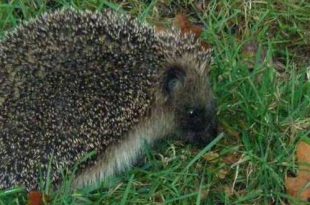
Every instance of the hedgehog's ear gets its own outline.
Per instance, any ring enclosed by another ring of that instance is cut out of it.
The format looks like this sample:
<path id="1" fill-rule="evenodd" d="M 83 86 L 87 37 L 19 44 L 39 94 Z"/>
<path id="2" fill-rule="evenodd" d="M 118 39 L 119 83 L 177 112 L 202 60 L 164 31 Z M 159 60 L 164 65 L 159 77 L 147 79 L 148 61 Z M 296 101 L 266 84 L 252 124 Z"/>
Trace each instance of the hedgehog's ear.
<path id="1" fill-rule="evenodd" d="M 164 74 L 163 83 L 163 89 L 164 93 L 168 95 L 172 95 L 176 90 L 182 86 L 185 80 L 186 74 L 184 70 L 182 68 L 174 66 L 172 66 L 168 68 Z"/>

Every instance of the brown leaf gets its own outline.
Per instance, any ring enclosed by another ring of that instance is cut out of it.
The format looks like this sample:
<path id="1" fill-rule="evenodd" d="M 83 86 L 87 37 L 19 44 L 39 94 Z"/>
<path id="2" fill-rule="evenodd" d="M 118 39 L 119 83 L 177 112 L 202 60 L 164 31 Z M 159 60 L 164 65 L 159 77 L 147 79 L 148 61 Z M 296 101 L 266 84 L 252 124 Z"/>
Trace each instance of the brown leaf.
<path id="1" fill-rule="evenodd" d="M 203 27 L 199 25 L 195 25 L 190 22 L 187 16 L 182 14 L 177 14 L 175 18 L 175 22 L 174 23 L 177 28 L 180 28 L 182 34 L 188 34 L 192 33 L 198 39 L 201 35 L 203 31 Z M 207 49 L 211 48 L 211 46 L 205 42 L 201 42 L 201 44 L 202 48 Z"/>
<path id="2" fill-rule="evenodd" d="M 234 194 L 233 189 L 230 187 L 226 185 L 224 187 L 224 192 L 225 192 L 227 196 L 233 196 Z"/>
<path id="3" fill-rule="evenodd" d="M 299 143 L 297 150 L 297 157 L 299 161 L 299 165 L 301 162 L 302 164 L 305 163 L 310 163 L 310 148 L 310 144 L 307 144 L 306 142 L 303 142 Z M 307 170 L 310 171 L 310 164 L 309 165 L 305 164 L 301 166 Z"/>
<path id="4" fill-rule="evenodd" d="M 226 177 L 229 173 L 229 171 L 224 169 L 223 169 L 219 170 L 219 172 L 217 174 L 217 176 L 221 179 L 225 179 Z"/>
<path id="5" fill-rule="evenodd" d="M 48 204 L 52 201 L 49 195 L 47 195 L 37 191 L 32 191 L 28 193 L 28 201 L 27 205 L 41 205 Z"/>
<path id="6" fill-rule="evenodd" d="M 224 157 L 223 159 L 224 163 L 231 165 L 238 162 L 238 161 L 241 157 L 240 154 L 236 153 L 232 153 L 229 155 Z"/>
<path id="7" fill-rule="evenodd" d="M 200 37 L 201 33 L 203 32 L 203 28 L 202 27 L 197 25 L 193 25 L 188 19 L 188 17 L 182 14 L 177 14 L 175 18 L 175 25 L 179 28 L 181 29 L 182 34 L 191 33 L 195 34 L 195 35 L 197 38 Z"/>
<path id="8" fill-rule="evenodd" d="M 43 196 L 41 192 L 31 191 L 33 192 L 29 192 L 28 197 L 28 205 L 41 205 L 45 204 L 43 202 L 43 197 L 41 196 Z"/>
<path id="9" fill-rule="evenodd" d="M 203 201 L 207 199 L 209 195 L 209 189 L 204 189 L 200 191 L 200 199 Z"/>
<path id="10" fill-rule="evenodd" d="M 219 158 L 219 154 L 215 152 L 211 151 L 207 153 L 203 158 L 207 161 L 212 163 L 216 163 L 217 162 Z"/>
<path id="11" fill-rule="evenodd" d="M 166 203 L 165 202 L 165 200 L 162 194 L 158 193 L 159 194 L 156 194 L 154 198 L 154 202 L 159 205 L 162 204 Z"/>
<path id="12" fill-rule="evenodd" d="M 288 194 L 289 194 L 302 200 L 309 201 L 310 199 L 310 189 L 309 185 L 310 181 L 310 145 L 304 142 L 298 143 L 296 155 L 298 161 L 299 169 L 299 173 L 297 177 L 287 177 L 286 182 L 286 187 Z"/>

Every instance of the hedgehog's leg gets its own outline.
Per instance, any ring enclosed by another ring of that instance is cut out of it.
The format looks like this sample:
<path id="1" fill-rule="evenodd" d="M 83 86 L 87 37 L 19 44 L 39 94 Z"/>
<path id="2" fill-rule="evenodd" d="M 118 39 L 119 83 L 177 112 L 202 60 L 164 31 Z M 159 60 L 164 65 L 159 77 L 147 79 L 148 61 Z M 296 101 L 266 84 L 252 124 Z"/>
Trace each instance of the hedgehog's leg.
<path id="1" fill-rule="evenodd" d="M 155 140 L 164 137 L 174 129 L 174 115 L 170 112 L 161 111 L 154 111 L 152 115 L 145 120 L 141 120 L 141 122 L 135 126 L 124 138 L 125 139 L 121 141 L 118 144 L 108 148 L 102 156 L 99 156 L 99 159 L 96 164 L 92 167 L 86 169 L 74 180 L 73 185 L 74 188 L 80 188 L 86 185 L 95 185 L 106 178 L 131 166 L 141 152 L 143 147 L 144 143 L 151 143 Z"/>

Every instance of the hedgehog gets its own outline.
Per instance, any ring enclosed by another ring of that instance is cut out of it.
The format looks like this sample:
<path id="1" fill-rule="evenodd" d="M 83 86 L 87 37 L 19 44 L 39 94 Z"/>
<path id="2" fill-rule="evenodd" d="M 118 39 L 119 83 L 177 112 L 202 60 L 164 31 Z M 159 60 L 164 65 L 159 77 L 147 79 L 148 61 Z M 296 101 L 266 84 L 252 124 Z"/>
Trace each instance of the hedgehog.
<path id="1" fill-rule="evenodd" d="M 183 35 L 176 29 L 156 33 L 154 27 L 139 21 L 129 15 L 110 10 L 98 11 L 81 11 L 68 8 L 49 12 L 23 23 L 13 30 L 8 32 L 0 43 L 0 190 L 23 186 L 28 191 L 39 189 L 40 179 L 49 177 L 53 184 L 61 184 L 63 173 L 68 173 L 78 166 L 73 182 L 73 187 L 78 188 L 95 184 L 133 165 L 141 153 L 144 143 L 152 144 L 156 141 L 175 135 L 187 142 L 203 146 L 207 145 L 217 133 L 216 102 L 208 78 L 211 61 L 211 50 L 201 48 L 200 42 L 191 34 Z"/>

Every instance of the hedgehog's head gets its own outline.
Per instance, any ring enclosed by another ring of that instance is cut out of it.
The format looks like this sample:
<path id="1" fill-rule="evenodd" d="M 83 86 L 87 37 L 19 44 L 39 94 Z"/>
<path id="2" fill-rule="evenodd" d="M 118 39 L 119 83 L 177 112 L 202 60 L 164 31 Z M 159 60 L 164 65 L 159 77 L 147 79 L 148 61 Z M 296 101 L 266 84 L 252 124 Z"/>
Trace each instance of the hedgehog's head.
<path id="1" fill-rule="evenodd" d="M 161 92 L 160 93 L 162 101 L 165 105 L 167 112 L 173 112 L 175 124 L 175 128 L 179 135 L 185 138 L 186 141 L 192 143 L 204 146 L 210 142 L 217 135 L 216 105 L 213 93 L 208 80 L 208 69 L 210 62 L 205 61 L 205 59 L 209 59 L 211 56 L 200 58 L 201 54 L 196 52 L 193 54 L 174 55 L 173 57 L 169 56 L 163 67 L 160 77 L 159 84 Z"/>

